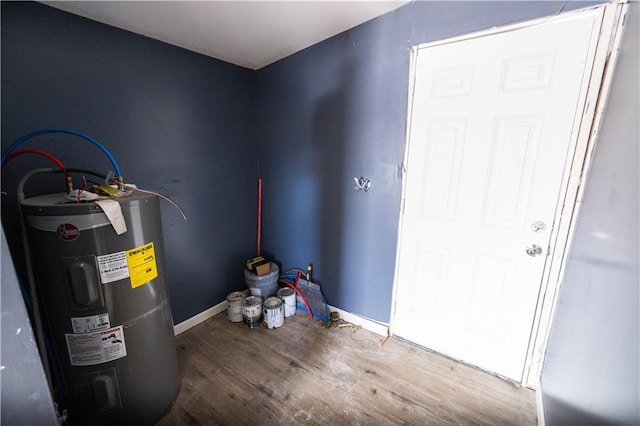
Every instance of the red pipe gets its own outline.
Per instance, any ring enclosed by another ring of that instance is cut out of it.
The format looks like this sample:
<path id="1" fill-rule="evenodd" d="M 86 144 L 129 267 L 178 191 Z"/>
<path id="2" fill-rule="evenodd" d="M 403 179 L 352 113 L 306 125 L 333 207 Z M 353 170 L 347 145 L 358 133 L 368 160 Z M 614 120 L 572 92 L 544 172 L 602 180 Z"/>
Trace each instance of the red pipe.
<path id="1" fill-rule="evenodd" d="M 25 154 L 34 154 L 42 156 L 50 160 L 60 168 L 64 170 L 65 167 L 61 160 L 56 157 L 48 152 L 36 149 L 21 149 L 13 152 L 5 158 L 5 160 L 2 164 L 2 169 L 10 161 L 16 157 Z M 69 192 L 73 191 L 73 183 L 72 178 L 70 173 L 65 170 L 64 172 L 66 179 L 66 185 Z"/>
<path id="2" fill-rule="evenodd" d="M 21 155 L 26 154 L 34 154 L 42 156 L 50 160 L 54 163 L 59 167 L 64 169 L 65 167 L 63 163 L 59 159 L 53 155 L 41 150 L 33 149 L 24 149 L 15 151 L 8 156 L 2 166 L 6 165 L 10 161 L 14 158 Z"/>
<path id="3" fill-rule="evenodd" d="M 258 180 L 258 204 L 257 227 L 257 256 L 261 256 L 261 240 L 262 216 L 261 218 L 262 210 L 262 180 L 260 177 Z"/>

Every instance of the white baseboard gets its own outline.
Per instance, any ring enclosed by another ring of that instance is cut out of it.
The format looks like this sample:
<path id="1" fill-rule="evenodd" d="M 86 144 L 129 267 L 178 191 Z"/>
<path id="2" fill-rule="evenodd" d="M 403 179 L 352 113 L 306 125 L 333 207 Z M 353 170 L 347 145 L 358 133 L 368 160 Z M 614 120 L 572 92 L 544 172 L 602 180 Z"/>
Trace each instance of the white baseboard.
<path id="1" fill-rule="evenodd" d="M 372 320 L 343 310 L 333 306 L 329 306 L 331 311 L 337 311 L 342 319 L 352 324 L 359 325 L 363 328 L 379 335 L 385 337 L 389 334 L 389 325 Z"/>
<path id="2" fill-rule="evenodd" d="M 178 335 L 187 330 L 201 323 L 226 310 L 227 306 L 226 300 L 206 310 L 178 324 L 174 325 L 174 335 Z"/>
<path id="3" fill-rule="evenodd" d="M 359 325 L 363 328 L 384 337 L 388 336 L 389 330 L 389 325 L 375 321 L 340 309 L 333 306 L 329 306 L 331 311 L 337 311 L 342 319 L 355 325 Z M 174 333 L 176 336 L 201 323 L 226 310 L 227 306 L 226 300 L 225 300 L 206 310 L 174 326 Z"/>

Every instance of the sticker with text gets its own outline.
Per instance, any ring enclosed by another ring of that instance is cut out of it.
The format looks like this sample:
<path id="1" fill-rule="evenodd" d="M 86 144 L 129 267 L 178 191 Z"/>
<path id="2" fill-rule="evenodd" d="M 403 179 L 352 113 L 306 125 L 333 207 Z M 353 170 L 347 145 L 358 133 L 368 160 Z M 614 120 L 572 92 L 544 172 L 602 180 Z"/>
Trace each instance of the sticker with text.
<path id="1" fill-rule="evenodd" d="M 65 334 L 66 342 L 71 364 L 75 366 L 84 366 L 100 364 L 122 358 L 127 355 L 124 334 L 122 326 L 112 328 L 95 332 L 76 334 Z"/>
<path id="2" fill-rule="evenodd" d="M 72 317 L 71 319 L 73 331 L 74 334 L 81 333 L 86 333 L 100 330 L 109 329 L 110 327 L 109 316 L 107 312 L 102 314 L 82 317 Z"/>
<path id="3" fill-rule="evenodd" d="M 126 252 L 129 275 L 131 282 L 131 287 L 134 288 L 145 284 L 154 279 L 158 276 L 156 260 L 153 241 L 144 245 L 137 247 Z"/>

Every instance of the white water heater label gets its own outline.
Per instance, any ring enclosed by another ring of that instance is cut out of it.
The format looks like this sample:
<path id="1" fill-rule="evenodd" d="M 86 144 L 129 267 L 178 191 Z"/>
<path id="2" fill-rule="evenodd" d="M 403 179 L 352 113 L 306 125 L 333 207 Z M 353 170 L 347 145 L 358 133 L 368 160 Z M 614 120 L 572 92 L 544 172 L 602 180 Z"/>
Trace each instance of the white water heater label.
<path id="1" fill-rule="evenodd" d="M 101 281 L 104 284 L 120 280 L 129 277 L 129 269 L 127 261 L 127 256 L 125 251 L 113 253 L 97 256 Z"/>
<path id="2" fill-rule="evenodd" d="M 105 330 L 94 332 L 78 334 L 65 334 L 71 364 L 75 366 L 82 366 L 95 365 L 123 358 L 127 355 L 124 335 L 122 325 Z"/>
<path id="3" fill-rule="evenodd" d="M 109 329 L 110 327 L 109 317 L 108 313 L 105 313 L 96 315 L 81 317 L 72 317 L 71 319 L 73 331 L 74 334 L 91 332 L 101 330 Z"/>

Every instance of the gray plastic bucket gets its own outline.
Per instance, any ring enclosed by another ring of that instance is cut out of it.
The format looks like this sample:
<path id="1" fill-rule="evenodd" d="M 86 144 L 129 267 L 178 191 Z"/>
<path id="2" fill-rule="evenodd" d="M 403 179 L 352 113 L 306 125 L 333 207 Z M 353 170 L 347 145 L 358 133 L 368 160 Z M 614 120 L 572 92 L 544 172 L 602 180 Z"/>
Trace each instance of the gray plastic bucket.
<path id="1" fill-rule="evenodd" d="M 264 300 L 272 296 L 276 295 L 278 288 L 279 268 L 277 264 L 270 262 L 270 273 L 260 276 L 256 275 L 245 269 L 244 274 L 246 283 L 252 295 L 261 297 Z"/>

